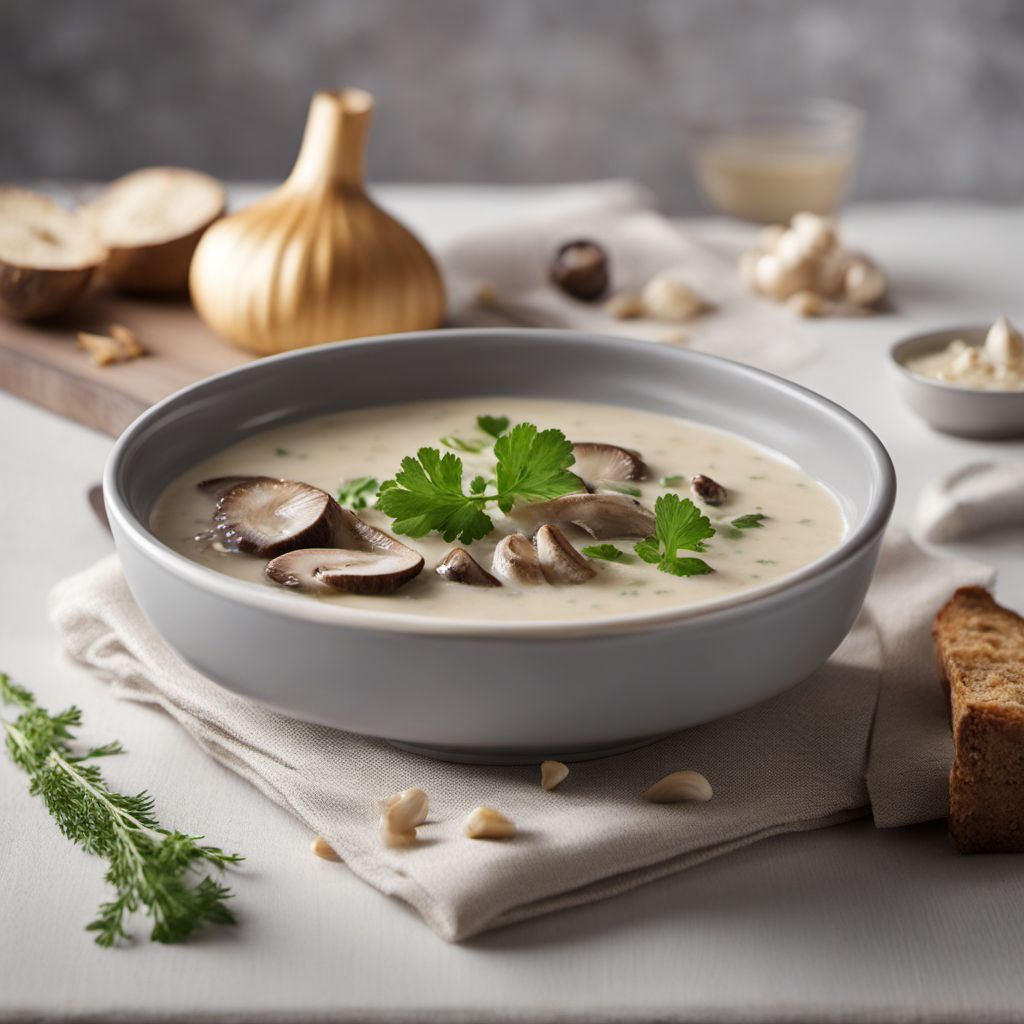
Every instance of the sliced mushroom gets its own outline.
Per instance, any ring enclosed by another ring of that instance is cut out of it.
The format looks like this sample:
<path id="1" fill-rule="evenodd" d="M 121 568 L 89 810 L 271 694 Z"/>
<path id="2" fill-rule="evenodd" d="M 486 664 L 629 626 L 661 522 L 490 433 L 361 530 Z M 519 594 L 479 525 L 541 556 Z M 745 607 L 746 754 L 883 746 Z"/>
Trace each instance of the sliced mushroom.
<path id="1" fill-rule="evenodd" d="M 582 584 L 596 576 L 596 571 L 568 540 L 557 526 L 546 524 L 540 527 L 535 538 L 538 557 L 543 575 L 549 584 Z"/>
<path id="2" fill-rule="evenodd" d="M 499 542 L 493 554 L 492 567 L 495 574 L 504 578 L 510 582 L 529 586 L 540 585 L 546 582 L 541 567 L 537 551 L 527 538 L 521 534 L 511 534 Z"/>
<path id="3" fill-rule="evenodd" d="M 384 553 L 403 551 L 417 553 L 393 536 L 367 523 L 349 509 L 339 506 L 334 517 L 334 530 L 331 542 L 337 547 L 354 550 L 373 551 Z"/>
<path id="4" fill-rule="evenodd" d="M 509 513 L 512 519 L 524 525 L 535 528 L 545 523 L 557 525 L 575 525 L 597 539 L 650 536 L 654 533 L 655 519 L 653 513 L 631 497 L 613 494 L 570 494 L 549 501 L 518 505 Z"/>
<path id="5" fill-rule="evenodd" d="M 640 454 L 633 450 L 610 444 L 595 442 L 574 442 L 572 451 L 575 458 L 573 469 L 586 483 L 599 483 L 606 480 L 615 481 L 629 481 L 646 479 L 647 468 Z"/>
<path id="6" fill-rule="evenodd" d="M 197 489 L 218 501 L 232 489 L 241 484 L 256 481 L 274 480 L 275 478 L 257 475 L 227 475 L 223 476 L 205 479 L 196 485 Z"/>
<path id="7" fill-rule="evenodd" d="M 342 509 L 329 494 L 305 483 L 265 478 L 252 478 L 234 486 L 220 497 L 213 517 L 215 531 L 226 548 L 271 557 L 293 550 L 332 544 L 341 519 Z"/>
<path id="8" fill-rule="evenodd" d="M 716 481 L 708 476 L 702 474 L 692 477 L 691 487 L 694 494 L 709 506 L 720 506 L 726 501 L 728 496 L 725 488 Z"/>
<path id="9" fill-rule="evenodd" d="M 501 587 L 501 582 L 481 566 L 464 548 L 454 547 L 436 568 L 436 573 L 448 582 L 480 587 Z"/>
<path id="10" fill-rule="evenodd" d="M 424 559 L 413 550 L 397 542 L 397 549 L 389 551 L 374 551 L 331 548 L 315 548 L 290 551 L 271 560 L 264 569 L 267 578 L 280 585 L 299 590 L 305 593 L 322 594 L 340 591 L 359 594 L 383 595 L 392 593 L 419 573 L 424 565 Z"/>

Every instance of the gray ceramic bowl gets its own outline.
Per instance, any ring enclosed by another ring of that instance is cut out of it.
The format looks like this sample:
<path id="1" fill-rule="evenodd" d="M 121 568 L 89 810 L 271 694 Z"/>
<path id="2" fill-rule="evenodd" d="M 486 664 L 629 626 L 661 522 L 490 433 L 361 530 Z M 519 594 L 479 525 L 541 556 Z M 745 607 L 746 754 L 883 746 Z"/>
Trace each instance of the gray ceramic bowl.
<path id="1" fill-rule="evenodd" d="M 791 687 L 821 665 L 848 632 L 863 602 L 894 500 L 893 465 L 877 438 L 849 413 L 804 389 L 739 364 L 646 343 L 542 330 L 429 332 L 343 343 L 266 359 L 204 381 L 159 403 L 130 426 L 115 447 L 104 476 L 109 516 L 129 586 L 152 623 L 185 661 L 226 687 L 300 717 L 379 737 L 440 757 L 494 762 L 595 756 L 740 710 Z M 709 610 L 627 615 L 594 623 L 485 623 L 419 619 L 389 612 L 385 598 L 378 613 L 331 607 L 263 585 L 237 580 L 191 562 L 157 541 L 146 527 L 155 500 L 172 478 L 215 451 L 271 426 L 332 411 L 419 399 L 485 394 L 521 395 L 614 403 L 687 417 L 746 436 L 789 456 L 838 495 L 850 528 L 839 548 L 784 580 Z"/>
<path id="2" fill-rule="evenodd" d="M 896 388 L 907 405 L 934 430 L 959 436 L 978 439 L 1010 439 L 1024 436 L 1024 390 L 998 391 L 958 386 L 930 379 L 907 369 L 906 361 L 943 350 L 954 340 L 961 339 L 971 345 L 982 345 L 989 329 L 988 325 L 947 329 L 918 334 L 899 341 L 890 350 L 890 367 Z"/>

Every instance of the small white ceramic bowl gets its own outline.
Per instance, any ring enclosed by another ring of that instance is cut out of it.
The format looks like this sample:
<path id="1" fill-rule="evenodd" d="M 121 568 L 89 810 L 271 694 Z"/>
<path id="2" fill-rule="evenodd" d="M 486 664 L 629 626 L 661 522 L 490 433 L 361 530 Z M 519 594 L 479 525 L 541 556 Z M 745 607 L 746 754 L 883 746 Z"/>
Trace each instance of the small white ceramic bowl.
<path id="1" fill-rule="evenodd" d="M 647 343 L 547 330 L 433 331 L 312 348 L 248 364 L 185 389 L 146 412 L 121 436 L 108 463 L 104 486 L 111 526 L 129 585 L 148 618 L 180 656 L 219 684 L 299 717 L 390 740 L 418 751 L 453 759 L 493 762 L 577 758 L 611 752 L 754 705 L 803 680 L 826 660 L 852 626 L 867 591 L 896 492 L 892 465 L 881 443 L 858 419 L 826 400 L 790 383 L 736 363 Z M 404 401 L 483 394 L 590 400 L 674 414 L 735 432 L 788 456 L 831 489 L 841 503 L 849 528 L 837 548 L 787 578 L 713 608 L 634 613 L 588 622 L 487 622 L 402 616 L 382 598 L 379 612 L 341 608 L 221 574 L 177 554 L 154 537 L 147 525 L 156 497 L 180 473 L 222 448 L 279 424 L 333 411 Z"/>
<path id="2" fill-rule="evenodd" d="M 1006 439 L 1024 437 L 1024 390 L 988 390 L 955 385 L 927 378 L 906 368 L 909 360 L 943 350 L 954 340 L 960 339 L 969 345 L 980 346 L 984 341 L 990 326 L 971 326 L 946 329 L 914 335 L 897 342 L 890 350 L 890 369 L 895 385 L 903 400 L 920 418 L 937 431 L 974 439 Z"/>

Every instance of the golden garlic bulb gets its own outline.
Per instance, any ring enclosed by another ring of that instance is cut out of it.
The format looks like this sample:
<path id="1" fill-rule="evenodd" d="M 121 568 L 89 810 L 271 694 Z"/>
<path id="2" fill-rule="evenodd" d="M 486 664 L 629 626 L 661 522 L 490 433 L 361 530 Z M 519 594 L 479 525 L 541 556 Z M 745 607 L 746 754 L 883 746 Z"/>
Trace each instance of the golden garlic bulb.
<path id="1" fill-rule="evenodd" d="M 441 277 L 430 255 L 411 233 L 372 203 L 363 189 L 363 152 L 374 105 L 371 94 L 357 89 L 339 92 L 317 92 L 313 98 L 298 159 L 287 181 L 268 197 L 216 223 L 203 235 L 190 266 L 190 291 L 197 312 L 214 331 L 249 351 L 266 354 L 355 337 L 438 327 L 446 305 Z"/>

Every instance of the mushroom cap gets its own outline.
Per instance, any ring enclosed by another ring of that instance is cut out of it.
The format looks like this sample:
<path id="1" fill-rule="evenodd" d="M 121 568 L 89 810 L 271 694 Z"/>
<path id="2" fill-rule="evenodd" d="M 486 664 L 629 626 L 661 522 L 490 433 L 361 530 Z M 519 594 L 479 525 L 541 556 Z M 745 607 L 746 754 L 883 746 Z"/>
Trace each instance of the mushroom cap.
<path id="1" fill-rule="evenodd" d="M 514 521 L 535 528 L 543 524 L 574 525 L 599 540 L 628 537 L 644 538 L 654 534 L 655 516 L 651 511 L 629 496 L 614 494 L 584 494 L 568 494 L 548 501 L 514 506 L 510 516 Z"/>
<path id="2" fill-rule="evenodd" d="M 567 294 L 581 301 L 592 302 L 601 298 L 607 292 L 610 278 L 607 253 L 598 243 L 587 239 L 577 239 L 561 245 L 556 252 L 549 268 L 549 279 Z"/>
<path id="3" fill-rule="evenodd" d="M 196 484 L 197 489 L 218 501 L 231 490 L 238 485 L 258 480 L 269 480 L 280 479 L 259 475 L 227 475 L 206 479 Z"/>
<path id="4" fill-rule="evenodd" d="M 436 567 L 436 573 L 448 582 L 481 587 L 501 587 L 501 582 L 479 564 L 465 548 L 455 546 Z"/>
<path id="5" fill-rule="evenodd" d="M 724 487 L 712 478 L 703 474 L 698 474 L 691 479 L 691 488 L 695 496 L 702 500 L 707 506 L 720 506 L 727 500 L 728 492 Z"/>
<path id="6" fill-rule="evenodd" d="M 381 595 L 390 594 L 419 573 L 425 564 L 421 555 L 400 543 L 397 550 L 384 552 L 333 548 L 314 548 L 289 551 L 271 560 L 264 569 L 266 577 L 276 583 L 305 593 L 324 594 L 340 591 L 351 593 Z"/>
<path id="7" fill-rule="evenodd" d="M 545 524 L 538 529 L 535 539 L 539 562 L 544 576 L 549 584 L 568 584 L 572 585 L 585 583 L 596 575 L 596 570 L 573 546 L 558 527 L 550 524 Z"/>
<path id="8" fill-rule="evenodd" d="M 640 453 L 620 446 L 599 442 L 574 442 L 572 449 L 575 460 L 573 471 L 586 481 L 632 481 L 645 479 L 648 471 Z"/>
<path id="9" fill-rule="evenodd" d="M 524 535 L 516 533 L 507 536 L 501 540 L 495 549 L 492 561 L 492 569 L 496 575 L 504 578 L 510 582 L 528 586 L 540 585 L 546 582 L 536 549 Z"/>
<path id="10" fill-rule="evenodd" d="M 214 530 L 227 548 L 253 554 L 272 557 L 297 549 L 329 544 L 333 542 L 341 508 L 331 496 L 322 490 L 301 482 L 263 478 L 251 478 L 231 488 L 219 498 L 214 515 Z"/>

